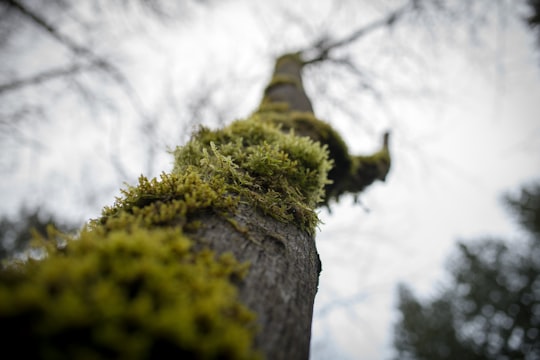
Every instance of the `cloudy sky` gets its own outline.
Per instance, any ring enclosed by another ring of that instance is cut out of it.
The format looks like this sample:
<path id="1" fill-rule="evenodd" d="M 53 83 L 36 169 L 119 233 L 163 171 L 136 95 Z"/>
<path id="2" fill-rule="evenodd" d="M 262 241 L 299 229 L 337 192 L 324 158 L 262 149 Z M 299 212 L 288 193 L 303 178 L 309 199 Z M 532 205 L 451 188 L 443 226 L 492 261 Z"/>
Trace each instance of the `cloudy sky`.
<path id="1" fill-rule="evenodd" d="M 540 122 L 538 116 L 540 93 L 540 68 L 532 50 L 532 38 L 518 20 L 496 14 L 476 33 L 468 27 L 453 28 L 448 24 L 429 29 L 427 23 L 411 22 L 372 34 L 347 50 L 363 72 L 357 77 L 329 65 L 307 69 L 304 81 L 318 115 L 340 131 L 354 154 L 375 151 L 386 128 L 392 131 L 393 166 L 386 183 L 375 184 L 362 195 L 360 205 L 346 197 L 331 210 L 320 209 L 321 224 L 317 239 L 323 266 L 315 308 L 312 343 L 312 359 L 386 359 L 391 353 L 392 325 L 396 318 L 396 285 L 403 280 L 423 295 L 430 295 L 444 276 L 444 262 L 455 241 L 486 236 L 514 236 L 515 230 L 501 206 L 500 195 L 540 176 Z M 399 1 L 366 2 L 322 1 L 315 6 L 308 2 L 231 1 L 208 8 L 194 8 L 189 17 L 178 23 L 163 25 L 141 20 L 133 29 L 119 33 L 96 46 L 105 53 L 115 50 L 128 60 L 124 67 L 145 108 L 153 110 L 159 142 L 156 156 L 149 165 L 141 141 L 140 127 L 117 93 L 111 95 L 115 103 L 109 110 L 80 111 L 80 102 L 58 99 L 53 113 L 56 120 L 41 124 L 33 130 L 45 146 L 41 152 L 22 150 L 12 153 L 18 164 L 17 169 L 0 179 L 1 212 L 12 214 L 19 204 L 44 204 L 56 213 L 80 221 L 97 216 L 101 207 L 112 202 L 124 180 L 132 184 L 141 172 L 150 177 L 171 169 L 171 158 L 166 151 L 188 139 L 185 125 L 189 100 L 197 97 L 209 106 L 200 108 L 199 120 L 214 125 L 247 116 L 255 108 L 271 72 L 273 58 L 282 52 L 304 45 L 323 31 L 337 37 L 398 7 Z M 30 70 L 58 57 L 57 45 L 23 36 L 20 44 Z M 110 152 L 118 152 L 126 173 L 119 175 L 111 165 Z"/>

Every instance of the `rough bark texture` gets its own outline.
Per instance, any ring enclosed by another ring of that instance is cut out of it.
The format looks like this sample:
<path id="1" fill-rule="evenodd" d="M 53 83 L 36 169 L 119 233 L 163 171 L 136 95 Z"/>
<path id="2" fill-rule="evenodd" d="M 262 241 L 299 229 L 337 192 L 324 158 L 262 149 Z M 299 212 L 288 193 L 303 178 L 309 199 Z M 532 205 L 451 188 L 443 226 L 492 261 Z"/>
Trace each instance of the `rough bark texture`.
<path id="1" fill-rule="evenodd" d="M 247 229 L 246 235 L 232 229 L 231 224 L 223 218 L 212 216 L 205 216 L 200 219 L 206 225 L 194 234 L 200 247 L 207 246 L 219 253 L 231 251 L 239 261 L 251 263 L 247 276 L 238 284 L 240 301 L 257 314 L 257 322 L 260 328 L 256 340 L 256 345 L 265 355 L 267 359 L 308 359 L 309 353 L 313 305 L 318 283 L 318 278 L 321 267 L 313 236 L 309 235 L 293 225 L 285 224 L 262 214 L 251 206 L 243 205 L 234 218 L 240 226 Z"/>

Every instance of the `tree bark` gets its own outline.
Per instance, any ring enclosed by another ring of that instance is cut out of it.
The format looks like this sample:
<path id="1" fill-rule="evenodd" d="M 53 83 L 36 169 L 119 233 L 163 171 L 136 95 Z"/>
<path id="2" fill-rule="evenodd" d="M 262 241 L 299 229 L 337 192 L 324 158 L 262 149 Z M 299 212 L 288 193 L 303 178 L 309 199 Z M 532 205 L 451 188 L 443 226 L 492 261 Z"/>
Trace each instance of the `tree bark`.
<path id="1" fill-rule="evenodd" d="M 207 246 L 218 253 L 231 252 L 241 262 L 247 262 L 251 265 L 246 276 L 238 285 L 240 301 L 256 313 L 259 330 L 255 340 L 255 346 L 262 351 L 266 359 L 308 359 L 309 355 L 313 305 L 318 283 L 318 278 L 321 266 L 313 237 L 292 224 L 286 224 L 263 214 L 252 206 L 243 205 L 234 218 L 240 226 L 246 228 L 250 235 L 249 239 L 243 234 L 233 230 L 229 222 L 220 217 L 206 215 L 200 218 L 204 226 L 193 235 L 201 249 Z"/>

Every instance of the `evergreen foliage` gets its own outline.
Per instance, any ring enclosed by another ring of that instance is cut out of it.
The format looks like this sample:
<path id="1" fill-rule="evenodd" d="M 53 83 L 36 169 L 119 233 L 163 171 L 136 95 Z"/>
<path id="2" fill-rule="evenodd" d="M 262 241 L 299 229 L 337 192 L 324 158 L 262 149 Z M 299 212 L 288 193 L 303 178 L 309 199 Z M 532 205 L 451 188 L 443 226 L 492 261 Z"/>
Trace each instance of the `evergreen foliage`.
<path id="1" fill-rule="evenodd" d="M 401 285 L 399 291 L 399 307 L 401 318 L 395 328 L 394 344 L 400 359 L 524 359 L 531 360 L 540 358 L 540 231 L 540 187 L 538 183 L 524 188 L 518 196 L 507 196 L 505 201 L 528 235 L 523 241 L 512 243 L 508 241 L 489 239 L 459 244 L 456 254 L 450 263 L 449 271 L 451 280 L 436 296 L 427 300 L 418 300 L 407 286 Z"/>

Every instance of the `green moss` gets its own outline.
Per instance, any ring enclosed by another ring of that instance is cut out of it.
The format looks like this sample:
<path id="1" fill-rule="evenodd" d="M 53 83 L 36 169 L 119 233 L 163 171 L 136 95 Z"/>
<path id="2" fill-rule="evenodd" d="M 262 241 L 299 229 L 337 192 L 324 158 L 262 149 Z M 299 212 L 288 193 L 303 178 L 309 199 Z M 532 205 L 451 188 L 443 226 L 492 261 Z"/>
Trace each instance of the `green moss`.
<path id="1" fill-rule="evenodd" d="M 147 359 L 173 356 L 206 359 L 250 359 L 259 357 L 251 347 L 254 331 L 254 315 L 237 302 L 236 289 L 231 283 L 231 278 L 241 278 L 248 269 L 227 254 L 217 257 L 209 251 L 194 253 L 191 249 L 191 242 L 179 229 L 169 228 L 146 229 L 134 227 L 130 230 L 113 230 L 102 236 L 99 232 L 84 230 L 77 239 L 70 240 L 63 252 L 50 249 L 47 257 L 40 261 L 30 261 L 18 267 L 9 267 L 0 273 L 0 328 L 5 350 L 11 347 L 20 357 L 66 359 Z M 19 348 L 21 338 L 28 345 Z"/>
<path id="2" fill-rule="evenodd" d="M 275 74 L 272 78 L 270 82 L 265 89 L 265 94 L 269 91 L 274 87 L 281 85 L 287 84 L 292 85 L 297 88 L 302 88 L 302 84 L 298 78 L 292 75 L 284 74 Z"/>
<path id="3" fill-rule="evenodd" d="M 315 117 L 313 113 L 309 112 L 290 111 L 279 103 L 262 104 L 257 113 L 262 120 L 276 125 L 283 131 L 302 136 L 306 136 L 318 143 L 323 144 L 328 151 L 332 167 L 328 173 L 328 179 L 324 188 L 324 204 L 328 206 L 329 200 L 338 200 L 344 194 L 349 193 L 357 195 L 376 180 L 384 181 L 389 171 L 391 163 L 391 158 L 388 146 L 389 134 L 384 134 L 383 145 L 380 150 L 371 155 L 351 155 L 345 142 L 338 132 L 333 129 L 331 125 Z"/>
<path id="4" fill-rule="evenodd" d="M 265 96 L 256 112 L 260 114 L 265 113 L 285 113 L 290 110 L 289 109 L 289 104 L 286 102 L 278 102 L 272 101 Z"/>
<path id="5" fill-rule="evenodd" d="M 345 166 L 350 166 L 351 159 L 350 159 L 347 145 L 340 135 L 332 128 L 330 124 L 319 119 L 309 112 L 300 112 L 296 111 L 286 112 L 278 115 L 270 113 L 268 115 L 263 111 L 261 116 L 265 120 L 279 125 L 283 131 L 294 131 L 295 135 L 306 136 L 324 145 L 328 148 L 330 157 L 334 162 L 337 160 Z"/>
<path id="6" fill-rule="evenodd" d="M 378 171 L 380 175 L 380 179 L 383 180 L 387 174 L 384 168 L 390 167 L 391 159 L 390 154 L 388 148 L 384 148 L 380 151 L 375 153 L 375 154 L 367 156 L 353 156 L 353 169 L 358 169 L 362 167 L 369 166 L 374 166 L 381 167 L 381 171 Z"/>
<path id="7" fill-rule="evenodd" d="M 122 197 L 117 198 L 114 205 L 103 210 L 101 218 L 90 223 L 95 231 L 108 231 L 128 228 L 134 224 L 149 228 L 157 226 L 175 226 L 190 230 L 198 227 L 201 224 L 192 219 L 201 212 L 208 211 L 222 214 L 234 211 L 238 203 L 238 198 L 226 193 L 226 188 L 222 179 L 215 177 L 205 181 L 200 173 L 188 167 L 185 173 L 179 174 L 161 174 L 160 179 L 149 180 L 141 175 L 138 186 L 130 186 L 122 192 Z"/>
<path id="8" fill-rule="evenodd" d="M 314 209 L 324 196 L 324 186 L 327 182 L 327 173 L 331 165 L 327 158 L 327 152 L 325 147 L 307 137 L 296 136 L 294 131 L 285 132 L 274 122 L 267 120 L 271 116 L 280 117 L 278 113 L 268 113 L 263 116 L 259 114 L 255 114 L 247 120 L 237 121 L 222 130 L 212 131 L 204 128 L 194 135 L 192 141 L 185 146 L 177 148 L 175 152 L 175 166 L 172 174 L 181 174 L 196 168 L 203 179 L 220 181 L 225 194 L 237 196 L 243 201 L 251 203 L 264 213 L 284 222 L 296 224 L 304 230 L 313 233 L 318 222 Z"/>

